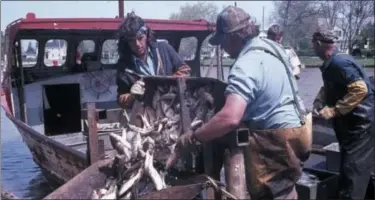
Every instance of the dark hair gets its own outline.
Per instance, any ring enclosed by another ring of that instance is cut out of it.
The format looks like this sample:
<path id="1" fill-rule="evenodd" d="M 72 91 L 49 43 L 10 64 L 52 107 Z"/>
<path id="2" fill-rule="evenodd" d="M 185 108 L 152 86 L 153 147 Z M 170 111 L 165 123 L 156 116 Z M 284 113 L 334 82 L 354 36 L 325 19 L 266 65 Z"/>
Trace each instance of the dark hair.
<path id="1" fill-rule="evenodd" d="M 280 25 L 276 24 L 273 25 L 268 29 L 267 34 L 267 38 L 271 40 L 276 41 L 280 40 L 280 39 L 283 35 L 283 31 Z"/>
<path id="2" fill-rule="evenodd" d="M 148 45 L 152 42 L 154 41 L 154 37 L 153 32 L 145 23 L 143 19 L 138 16 L 133 12 L 132 13 L 128 13 L 126 18 L 125 19 L 121 24 L 118 29 L 118 41 L 117 45 L 119 56 L 119 60 L 120 62 L 131 63 L 131 55 L 133 54 L 130 48 L 128 43 L 128 39 L 136 36 L 138 32 L 142 27 L 146 27 L 146 31 L 147 43 Z"/>

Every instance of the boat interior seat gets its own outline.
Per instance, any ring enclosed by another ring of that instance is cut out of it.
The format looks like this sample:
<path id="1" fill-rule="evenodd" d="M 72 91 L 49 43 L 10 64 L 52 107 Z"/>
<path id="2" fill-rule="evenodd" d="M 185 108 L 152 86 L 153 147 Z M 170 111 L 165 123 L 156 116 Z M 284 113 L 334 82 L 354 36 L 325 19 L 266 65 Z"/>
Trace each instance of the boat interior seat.
<path id="1" fill-rule="evenodd" d="M 122 126 L 127 122 L 127 120 L 123 113 L 124 113 L 123 109 L 121 108 L 114 108 L 112 109 L 96 109 L 97 113 L 97 129 L 99 133 L 102 132 L 118 132 L 122 130 Z M 81 112 L 81 116 L 83 123 L 83 134 L 86 135 L 88 134 L 88 126 L 87 109 L 82 109 Z"/>

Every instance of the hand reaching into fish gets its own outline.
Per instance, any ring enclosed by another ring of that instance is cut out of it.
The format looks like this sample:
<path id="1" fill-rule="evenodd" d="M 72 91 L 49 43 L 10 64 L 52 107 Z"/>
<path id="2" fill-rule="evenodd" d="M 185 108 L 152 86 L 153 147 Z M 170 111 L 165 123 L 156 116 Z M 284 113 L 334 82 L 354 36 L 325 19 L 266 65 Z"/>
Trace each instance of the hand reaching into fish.
<path id="1" fill-rule="evenodd" d="M 181 135 L 177 142 L 173 153 L 171 154 L 166 163 L 165 169 L 167 170 L 171 167 L 177 162 L 180 157 L 182 157 L 195 150 L 197 146 L 199 146 L 201 143 L 197 138 L 194 131 L 195 130 L 203 123 L 200 119 L 199 121 L 194 121 L 191 125 L 191 130 Z"/>

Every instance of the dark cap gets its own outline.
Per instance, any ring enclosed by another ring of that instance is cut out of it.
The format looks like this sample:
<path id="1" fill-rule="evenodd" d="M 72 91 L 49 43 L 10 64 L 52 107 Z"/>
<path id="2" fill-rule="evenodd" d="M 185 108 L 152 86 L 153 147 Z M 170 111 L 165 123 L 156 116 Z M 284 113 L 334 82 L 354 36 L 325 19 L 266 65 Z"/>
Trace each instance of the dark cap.
<path id="1" fill-rule="evenodd" d="M 328 29 L 324 28 L 319 28 L 315 33 L 314 31 L 313 38 L 311 39 L 316 40 L 326 43 L 335 43 L 337 41 L 338 37 L 333 30 Z"/>
<path id="2" fill-rule="evenodd" d="M 230 6 L 226 8 L 218 15 L 216 23 L 216 31 L 212 37 L 210 38 L 209 43 L 212 45 L 219 45 L 223 38 L 225 34 L 231 33 L 246 27 L 250 25 L 250 17 L 248 13 L 246 13 L 243 9 L 236 7 Z"/>

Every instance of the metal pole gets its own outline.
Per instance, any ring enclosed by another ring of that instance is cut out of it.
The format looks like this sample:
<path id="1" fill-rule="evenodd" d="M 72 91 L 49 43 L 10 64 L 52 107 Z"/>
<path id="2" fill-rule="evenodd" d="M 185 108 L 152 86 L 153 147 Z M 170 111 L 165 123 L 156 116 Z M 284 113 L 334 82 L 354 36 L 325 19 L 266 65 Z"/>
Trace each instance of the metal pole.
<path id="1" fill-rule="evenodd" d="M 265 7 L 263 6 L 262 20 L 262 32 L 264 29 L 264 11 Z"/>
<path id="2" fill-rule="evenodd" d="M 227 187 L 228 192 L 232 194 L 238 198 L 239 199 L 248 199 L 247 190 L 247 185 L 245 175 L 245 164 L 243 150 L 241 147 L 233 147 L 235 148 L 230 148 L 226 150 L 224 157 L 225 180 Z"/>
<path id="3" fill-rule="evenodd" d="M 221 48 L 219 44 L 216 48 L 217 60 L 217 79 L 221 80 L 222 82 L 224 79 L 223 73 L 222 62 L 222 57 Z"/>
<path id="4" fill-rule="evenodd" d="M 88 127 L 89 131 L 88 136 L 88 149 L 89 161 L 89 165 L 91 165 L 100 160 L 100 156 L 98 139 L 97 124 L 97 115 L 95 103 L 91 102 L 87 102 L 87 111 Z"/>
<path id="5" fill-rule="evenodd" d="M 122 0 L 118 0 L 118 6 L 119 14 L 119 18 L 124 18 L 124 1 Z"/>

